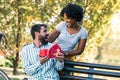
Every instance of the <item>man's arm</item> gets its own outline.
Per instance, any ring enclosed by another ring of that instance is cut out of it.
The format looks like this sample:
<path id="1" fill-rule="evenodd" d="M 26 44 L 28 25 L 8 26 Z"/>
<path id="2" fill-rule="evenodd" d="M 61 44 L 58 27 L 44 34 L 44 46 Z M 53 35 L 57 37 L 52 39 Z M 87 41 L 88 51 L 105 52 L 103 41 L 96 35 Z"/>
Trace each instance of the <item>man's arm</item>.
<path id="1" fill-rule="evenodd" d="M 63 69 L 64 65 L 64 54 L 62 53 L 58 53 L 56 56 L 56 58 L 54 60 L 55 65 L 54 66 L 57 71 L 59 71 Z"/>
<path id="2" fill-rule="evenodd" d="M 33 64 L 30 63 L 30 58 L 27 56 L 29 56 L 27 51 L 25 47 L 23 47 L 21 54 L 22 63 L 22 67 L 24 70 L 28 75 L 32 75 L 38 71 L 40 67 L 40 65 L 41 65 L 39 60 Z"/>

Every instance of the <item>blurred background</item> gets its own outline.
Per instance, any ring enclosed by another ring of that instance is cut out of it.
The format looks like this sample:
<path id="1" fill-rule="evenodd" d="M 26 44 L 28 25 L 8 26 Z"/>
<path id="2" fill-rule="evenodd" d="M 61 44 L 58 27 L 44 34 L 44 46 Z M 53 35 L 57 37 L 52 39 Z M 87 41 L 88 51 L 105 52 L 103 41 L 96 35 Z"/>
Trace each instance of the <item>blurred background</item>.
<path id="1" fill-rule="evenodd" d="M 74 3 L 78 4 L 83 7 L 85 11 L 83 21 L 79 24 L 86 28 L 88 33 L 88 38 L 86 46 L 84 51 L 82 55 L 77 56 L 73 57 L 73 60 L 76 61 L 82 62 L 97 63 L 113 65 L 117 65 L 120 66 L 120 44 L 119 46 L 120 38 L 120 0 L 0 0 L 0 36 L 3 38 L 0 38 L 1 39 L 0 46 L 0 69 L 3 69 L 9 76 L 12 80 L 19 80 L 26 76 L 21 68 L 21 59 L 20 54 L 22 46 L 31 42 L 32 40 L 30 33 L 30 29 L 33 24 L 38 23 L 43 23 L 47 24 L 50 32 L 54 29 L 55 25 L 62 21 L 62 20 L 59 14 L 62 8 L 68 3 Z"/>

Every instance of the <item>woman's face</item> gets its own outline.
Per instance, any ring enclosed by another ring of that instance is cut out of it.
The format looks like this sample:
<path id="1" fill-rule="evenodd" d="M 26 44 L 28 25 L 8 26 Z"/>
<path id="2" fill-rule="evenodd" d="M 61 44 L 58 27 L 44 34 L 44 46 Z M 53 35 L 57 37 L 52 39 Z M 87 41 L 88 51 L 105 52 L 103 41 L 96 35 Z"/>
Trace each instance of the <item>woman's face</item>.
<path id="1" fill-rule="evenodd" d="M 66 22 L 68 27 L 72 27 L 77 23 L 76 20 L 71 18 L 67 17 L 66 13 L 64 13 L 64 17 L 63 18 L 65 22 Z"/>

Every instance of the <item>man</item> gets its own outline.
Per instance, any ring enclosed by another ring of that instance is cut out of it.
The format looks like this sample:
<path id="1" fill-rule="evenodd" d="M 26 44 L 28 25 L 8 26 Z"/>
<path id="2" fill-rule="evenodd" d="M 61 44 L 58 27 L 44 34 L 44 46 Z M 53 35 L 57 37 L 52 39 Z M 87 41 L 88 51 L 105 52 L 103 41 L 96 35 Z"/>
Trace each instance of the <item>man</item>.
<path id="1" fill-rule="evenodd" d="M 47 26 L 44 24 L 35 24 L 31 29 L 31 34 L 33 39 L 33 43 L 30 44 L 23 47 L 22 50 L 22 66 L 24 70 L 27 74 L 28 76 L 29 74 L 29 79 L 27 80 L 60 80 L 59 75 L 57 71 L 59 71 L 63 69 L 64 65 L 63 58 L 64 60 L 64 55 L 61 53 L 60 52 L 57 56 L 56 54 L 56 58 L 48 58 L 47 56 L 45 57 L 39 57 L 38 54 L 39 56 L 39 51 L 43 49 L 48 49 L 52 44 L 47 41 L 48 37 L 48 33 Z"/>

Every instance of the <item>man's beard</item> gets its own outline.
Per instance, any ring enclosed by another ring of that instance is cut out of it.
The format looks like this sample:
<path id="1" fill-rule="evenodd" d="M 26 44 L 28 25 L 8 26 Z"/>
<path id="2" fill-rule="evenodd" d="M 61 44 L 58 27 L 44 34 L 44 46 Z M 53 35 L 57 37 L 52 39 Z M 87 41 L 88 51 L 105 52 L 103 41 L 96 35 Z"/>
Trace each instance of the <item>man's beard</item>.
<path id="1" fill-rule="evenodd" d="M 47 44 L 49 42 L 46 40 L 47 36 L 45 38 L 41 36 L 40 41 L 42 44 L 43 45 Z"/>
<path id="2" fill-rule="evenodd" d="M 48 40 L 47 42 L 44 38 L 44 40 L 42 40 L 42 44 L 44 45 L 48 43 Z"/>

